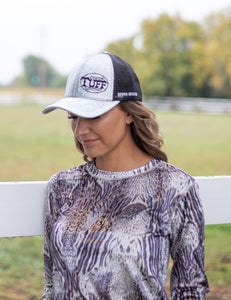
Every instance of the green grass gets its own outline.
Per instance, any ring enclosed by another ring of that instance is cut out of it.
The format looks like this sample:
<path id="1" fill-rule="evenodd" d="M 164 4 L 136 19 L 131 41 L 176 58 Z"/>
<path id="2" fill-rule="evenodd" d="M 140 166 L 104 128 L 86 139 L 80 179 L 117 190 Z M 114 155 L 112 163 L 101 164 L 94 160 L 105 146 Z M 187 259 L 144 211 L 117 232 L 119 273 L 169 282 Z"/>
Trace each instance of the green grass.
<path id="1" fill-rule="evenodd" d="M 10 289 L 18 291 L 18 293 L 22 292 L 31 296 L 36 296 L 41 298 L 41 292 L 43 288 L 43 255 L 42 251 L 43 243 L 43 237 L 26 237 L 22 238 L 11 238 L 7 239 L 5 238 L 0 240 L 0 300 L 4 289 Z"/>
<path id="2" fill-rule="evenodd" d="M 223 175 L 227 175 L 231 174 L 231 115 L 218 115 L 192 114 L 174 113 L 170 112 L 168 113 L 157 113 L 157 120 L 159 120 L 160 130 L 165 142 L 165 146 L 164 148 L 167 152 L 169 157 L 169 161 L 188 172 L 194 176 Z"/>
<path id="3" fill-rule="evenodd" d="M 81 155 L 75 149 L 70 126 L 66 117 L 66 113 L 58 110 L 50 114 L 46 115 L 41 114 L 41 107 L 36 105 L 25 105 L 8 107 L 0 107 L 1 118 L 0 119 L 0 140 L 1 144 L 0 151 L 1 162 L 0 175 L 0 181 L 29 180 L 45 180 L 49 179 L 50 175 L 63 169 L 82 163 Z M 174 164 L 195 176 L 208 175 L 220 175 L 231 174 L 231 161 L 230 157 L 231 149 L 231 115 L 214 116 L 201 114 L 188 114 L 167 112 L 165 113 L 157 112 L 157 120 L 160 126 L 160 130 L 165 142 L 164 149 L 168 154 L 170 163 Z"/>
<path id="4" fill-rule="evenodd" d="M 75 149 L 71 129 L 66 117 L 66 113 L 62 111 L 56 111 L 47 115 L 41 115 L 41 106 L 25 104 L 20 106 L 0 107 L 0 161 L 1 165 L 0 172 L 0 181 L 48 180 L 51 175 L 64 169 L 83 163 L 81 156 Z M 165 143 L 164 149 L 168 154 L 170 163 L 174 164 L 195 176 L 220 175 L 231 175 L 231 117 L 227 115 L 216 116 L 200 114 L 185 114 L 177 112 L 156 112 L 157 118 Z M 27 237 L 21 238 L 0 239 L 0 299 L 7 299 L 40 299 L 44 283 L 42 278 L 43 270 L 42 250 L 43 246 L 43 237 Z M 231 224 L 226 225 L 207 226 L 205 247 L 206 251 L 205 266 L 210 283 L 222 286 L 231 286 Z M 8 296 L 13 290 L 16 297 Z M 22 294 L 24 298 L 18 296 Z"/>
<path id="5" fill-rule="evenodd" d="M 0 107 L 1 118 L 0 121 L 0 139 L 1 145 L 0 152 L 1 162 L 0 181 L 41 180 L 48 180 L 51 174 L 78 164 L 82 162 L 81 156 L 75 149 L 70 127 L 65 112 L 58 111 L 49 115 L 43 115 L 41 112 L 41 107 L 36 105 L 20 105 L 22 106 Z"/>
<path id="6" fill-rule="evenodd" d="M 224 225 L 219 225 L 213 226 L 215 225 L 206 226 L 205 231 L 206 235 L 205 244 L 205 266 L 210 283 L 214 283 L 218 285 L 231 287 L 231 235 L 230 237 L 231 229 L 231 224 L 222 224 Z"/>

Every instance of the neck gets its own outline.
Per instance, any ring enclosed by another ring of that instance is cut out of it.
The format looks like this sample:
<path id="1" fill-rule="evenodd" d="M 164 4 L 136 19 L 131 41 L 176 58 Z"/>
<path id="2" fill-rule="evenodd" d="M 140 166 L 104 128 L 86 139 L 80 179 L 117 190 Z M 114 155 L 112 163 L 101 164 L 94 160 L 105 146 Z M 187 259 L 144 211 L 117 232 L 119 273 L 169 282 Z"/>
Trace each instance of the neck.
<path id="1" fill-rule="evenodd" d="M 97 168 L 105 171 L 118 172 L 133 170 L 146 164 L 151 160 L 153 159 L 153 157 L 140 150 L 136 145 L 134 146 L 133 144 L 133 147 L 124 149 L 122 153 L 117 153 L 110 157 L 102 157 L 96 158 L 96 166 Z"/>

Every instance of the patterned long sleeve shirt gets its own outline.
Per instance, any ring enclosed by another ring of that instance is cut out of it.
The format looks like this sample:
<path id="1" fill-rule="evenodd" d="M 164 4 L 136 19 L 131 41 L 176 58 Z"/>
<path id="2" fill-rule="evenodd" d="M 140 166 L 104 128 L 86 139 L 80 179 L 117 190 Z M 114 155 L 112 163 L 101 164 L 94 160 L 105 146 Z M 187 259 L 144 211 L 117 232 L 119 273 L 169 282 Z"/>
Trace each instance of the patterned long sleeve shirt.
<path id="1" fill-rule="evenodd" d="M 170 283 L 171 287 L 171 296 L 172 300 L 193 299 L 205 299 L 205 295 L 208 291 L 208 284 L 204 269 L 204 217 L 196 182 L 191 176 L 179 169 L 167 163 L 154 159 L 144 166 L 130 171 L 120 172 L 110 172 L 97 169 L 93 161 L 81 166 L 66 170 L 52 176 L 49 182 L 48 198 L 45 217 L 44 262 L 44 273 L 46 282 L 43 299 L 110 299 L 114 300 L 157 299 L 168 299 L 165 287 L 170 254 L 173 261 Z"/>

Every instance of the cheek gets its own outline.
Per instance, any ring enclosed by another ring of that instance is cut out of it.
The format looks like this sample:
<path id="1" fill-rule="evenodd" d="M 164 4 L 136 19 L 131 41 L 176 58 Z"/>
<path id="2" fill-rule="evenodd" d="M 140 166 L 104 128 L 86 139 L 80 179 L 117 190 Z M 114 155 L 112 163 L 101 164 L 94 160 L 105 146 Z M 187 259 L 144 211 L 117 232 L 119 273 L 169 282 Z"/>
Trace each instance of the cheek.
<path id="1" fill-rule="evenodd" d="M 127 131 L 127 126 L 125 122 L 116 122 L 107 127 L 107 133 L 104 135 L 107 140 L 109 144 L 116 144 L 122 140 L 126 135 Z"/>
<path id="2" fill-rule="evenodd" d="M 71 120 L 71 127 L 74 134 L 75 134 L 76 130 L 77 124 L 76 120 Z"/>

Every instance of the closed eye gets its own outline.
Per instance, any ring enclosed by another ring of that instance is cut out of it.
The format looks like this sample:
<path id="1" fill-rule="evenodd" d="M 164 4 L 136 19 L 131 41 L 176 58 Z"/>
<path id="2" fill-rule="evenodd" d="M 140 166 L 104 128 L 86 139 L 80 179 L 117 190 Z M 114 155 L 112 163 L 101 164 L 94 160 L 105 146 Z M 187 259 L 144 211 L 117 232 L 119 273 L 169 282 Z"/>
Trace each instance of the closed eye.
<path id="1" fill-rule="evenodd" d="M 70 114 L 68 114 L 67 118 L 69 119 L 73 119 L 71 120 L 76 119 L 78 118 L 78 116 Z M 99 117 L 91 118 L 89 119 L 94 120 L 101 118 L 100 117 L 102 116 L 97 116 Z"/>
<path id="2" fill-rule="evenodd" d="M 78 117 L 79 116 L 69 114 L 67 117 L 69 119 L 77 119 Z"/>

